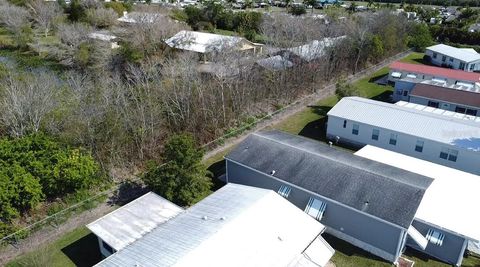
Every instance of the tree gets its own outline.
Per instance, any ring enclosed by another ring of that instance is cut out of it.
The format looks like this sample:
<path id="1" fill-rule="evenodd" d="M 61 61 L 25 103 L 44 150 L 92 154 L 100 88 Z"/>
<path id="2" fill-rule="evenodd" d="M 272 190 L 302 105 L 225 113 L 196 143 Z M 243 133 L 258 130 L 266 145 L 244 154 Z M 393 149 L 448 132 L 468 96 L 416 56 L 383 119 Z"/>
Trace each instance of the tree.
<path id="1" fill-rule="evenodd" d="M 11 32 L 14 34 L 14 38 L 16 42 L 16 45 L 24 49 L 31 40 L 32 36 L 31 26 L 29 21 L 30 15 L 25 8 L 9 4 L 10 3 L 4 3 L 0 5 L 0 24 L 7 28 Z"/>
<path id="2" fill-rule="evenodd" d="M 39 27 L 39 28 L 43 30 L 45 37 L 47 37 L 49 32 L 50 31 L 55 20 L 62 15 L 62 11 L 60 5 L 55 2 L 46 2 L 42 0 L 35 0 L 28 5 L 32 11 L 32 16 L 35 22 Z"/>
<path id="3" fill-rule="evenodd" d="M 99 8 L 93 9 L 87 9 L 85 13 L 86 13 L 86 21 L 91 25 L 98 28 L 107 28 L 112 26 L 116 24 L 118 16 L 118 15 L 113 9 L 109 8 L 108 9 L 104 8 Z"/>
<path id="4" fill-rule="evenodd" d="M 353 85 L 353 84 L 345 82 L 347 81 L 343 79 L 341 79 L 336 83 L 336 87 L 335 94 L 340 98 L 351 96 L 362 96 L 362 95 L 358 88 Z"/>
<path id="5" fill-rule="evenodd" d="M 413 26 L 413 28 L 409 36 L 408 41 L 408 45 L 416 50 L 420 52 L 426 50 L 424 49 L 432 44 L 433 44 L 433 39 L 429 30 L 428 26 L 424 23 L 418 23 Z"/>
<path id="6" fill-rule="evenodd" d="M 187 134 L 179 134 L 173 136 L 167 141 L 163 155 L 163 159 L 165 163 L 159 166 L 150 166 L 144 176 L 142 177 L 145 183 L 156 192 L 170 200 L 180 205 L 190 205 L 201 199 L 209 192 L 211 185 L 210 178 L 207 177 L 208 172 L 201 162 L 203 155 L 203 150 L 197 147 L 192 136 Z"/>
<path id="7" fill-rule="evenodd" d="M 85 9 L 83 5 L 82 4 L 81 0 L 71 0 L 68 10 L 68 17 L 70 21 L 75 22 L 79 21 L 83 18 L 85 17 Z"/>

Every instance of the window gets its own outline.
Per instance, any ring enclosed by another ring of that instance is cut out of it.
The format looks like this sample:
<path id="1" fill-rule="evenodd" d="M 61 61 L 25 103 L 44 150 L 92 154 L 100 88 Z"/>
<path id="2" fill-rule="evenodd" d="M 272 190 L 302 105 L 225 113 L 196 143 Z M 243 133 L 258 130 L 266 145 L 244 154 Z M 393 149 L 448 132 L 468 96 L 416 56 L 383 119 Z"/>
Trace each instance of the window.
<path id="1" fill-rule="evenodd" d="M 442 57 L 442 61 L 445 62 L 446 60 L 446 56 L 444 54 Z"/>
<path id="2" fill-rule="evenodd" d="M 403 96 L 408 96 L 408 91 L 406 90 L 404 91 L 403 92 Z"/>
<path id="3" fill-rule="evenodd" d="M 437 57 L 437 53 L 433 53 L 433 58 L 436 59 Z"/>
<path id="4" fill-rule="evenodd" d="M 423 152 L 424 141 L 418 140 L 417 140 L 415 148 L 415 151 L 419 152 Z"/>
<path id="5" fill-rule="evenodd" d="M 477 110 L 471 109 L 467 109 L 466 114 L 468 115 L 477 116 Z"/>
<path id="6" fill-rule="evenodd" d="M 319 200 L 311 197 L 305 209 L 305 211 L 306 213 L 314 218 L 319 221 L 321 220 L 326 209 L 326 203 Z"/>
<path id="7" fill-rule="evenodd" d="M 443 159 L 455 162 L 457 161 L 458 154 L 458 150 L 450 149 L 442 147 L 439 157 Z"/>
<path id="8" fill-rule="evenodd" d="M 291 188 L 289 186 L 285 185 L 281 185 L 281 186 L 278 191 L 278 195 L 279 194 L 285 198 L 289 198 L 288 197 L 291 191 Z"/>
<path id="9" fill-rule="evenodd" d="M 431 243 L 442 247 L 445 236 L 444 234 L 438 231 L 431 229 L 429 229 L 425 238 Z"/>
<path id="10" fill-rule="evenodd" d="M 470 64 L 470 71 L 473 71 L 475 67 L 475 64 Z"/>
<path id="11" fill-rule="evenodd" d="M 343 124 L 343 128 L 346 128 L 347 124 L 347 120 L 344 120 Z"/>
<path id="12" fill-rule="evenodd" d="M 449 58 L 450 63 L 451 62 L 454 62 L 454 59 L 453 58 Z"/>
<path id="13" fill-rule="evenodd" d="M 389 144 L 392 145 L 396 145 L 397 143 L 397 134 L 393 134 L 393 132 L 390 137 Z"/>
<path id="14" fill-rule="evenodd" d="M 464 70 L 465 68 L 465 63 L 464 62 L 460 62 L 459 69 Z"/>
<path id="15" fill-rule="evenodd" d="M 428 104 L 426 104 L 430 107 L 438 108 L 439 107 L 439 103 L 434 101 L 428 101 Z"/>
<path id="16" fill-rule="evenodd" d="M 354 135 L 358 135 L 359 131 L 359 125 L 357 124 L 353 124 L 352 133 Z"/>
<path id="17" fill-rule="evenodd" d="M 379 130 L 377 129 L 373 129 L 372 134 L 372 140 L 378 140 L 379 138 Z"/>
<path id="18" fill-rule="evenodd" d="M 466 108 L 464 107 L 458 106 L 455 108 L 455 112 L 465 114 L 466 110 Z"/>
<path id="19" fill-rule="evenodd" d="M 115 253 L 114 252 L 113 248 L 102 240 L 102 244 L 103 248 L 109 252 L 111 254 Z"/>

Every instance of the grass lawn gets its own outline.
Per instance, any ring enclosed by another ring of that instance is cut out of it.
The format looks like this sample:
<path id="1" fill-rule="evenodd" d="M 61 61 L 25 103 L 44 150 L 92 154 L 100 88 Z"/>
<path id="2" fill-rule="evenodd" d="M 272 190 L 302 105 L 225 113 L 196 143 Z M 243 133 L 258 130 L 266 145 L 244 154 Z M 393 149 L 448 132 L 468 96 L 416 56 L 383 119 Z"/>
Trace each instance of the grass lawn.
<path id="1" fill-rule="evenodd" d="M 54 267 L 83 266 L 91 266 L 97 263 L 101 260 L 101 255 L 99 251 L 98 242 L 96 236 L 85 227 L 80 227 L 66 234 L 59 239 L 48 245 L 39 248 L 33 252 L 21 256 L 5 265 L 8 267 L 33 266 L 50 266 Z"/>
<path id="2" fill-rule="evenodd" d="M 424 53 L 414 52 L 408 56 L 400 60 L 402 62 L 414 64 L 425 64 L 424 60 L 423 62 Z"/>

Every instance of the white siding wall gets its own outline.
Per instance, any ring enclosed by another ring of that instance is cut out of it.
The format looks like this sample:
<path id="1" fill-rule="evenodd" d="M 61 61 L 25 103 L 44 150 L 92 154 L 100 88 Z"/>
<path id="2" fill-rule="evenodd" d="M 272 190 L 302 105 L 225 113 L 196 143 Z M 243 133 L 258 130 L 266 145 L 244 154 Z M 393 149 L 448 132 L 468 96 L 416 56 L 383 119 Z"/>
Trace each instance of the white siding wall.
<path id="1" fill-rule="evenodd" d="M 343 129 L 344 119 L 336 117 L 328 116 L 327 137 L 335 142 L 337 136 L 340 137 L 339 142 L 360 146 L 368 144 L 404 154 L 453 168 L 476 174 L 480 174 L 480 152 L 475 152 L 434 141 L 422 139 L 417 137 L 373 126 L 352 121 L 347 121 L 346 128 Z M 440 158 L 440 153 L 443 147 L 458 150 L 458 153 L 456 162 Z M 422 152 L 415 151 L 417 140 L 423 141 L 424 143 Z M 397 140 L 396 145 L 389 144 L 391 133 L 397 134 Z M 378 129 L 380 134 L 378 140 L 372 140 L 372 135 L 373 129 Z M 358 124 L 359 128 L 358 135 L 352 134 L 353 124 Z M 395 118 L 390 119 L 395 120 Z"/>
<path id="2" fill-rule="evenodd" d="M 444 55 L 440 53 L 436 53 L 436 57 L 434 59 L 434 52 L 430 50 L 427 49 L 425 53 L 426 55 L 430 56 L 431 60 L 431 63 L 436 65 L 439 66 L 448 66 L 454 69 L 459 69 L 462 70 L 467 71 L 471 71 L 470 68 L 470 64 L 475 64 L 473 71 L 477 71 L 480 70 L 480 60 L 468 63 L 465 63 L 463 68 L 461 69 L 460 66 L 461 62 L 459 59 L 448 57 L 450 56 L 445 56 L 445 61 L 442 60 Z M 450 60 L 452 59 L 453 61 Z"/>

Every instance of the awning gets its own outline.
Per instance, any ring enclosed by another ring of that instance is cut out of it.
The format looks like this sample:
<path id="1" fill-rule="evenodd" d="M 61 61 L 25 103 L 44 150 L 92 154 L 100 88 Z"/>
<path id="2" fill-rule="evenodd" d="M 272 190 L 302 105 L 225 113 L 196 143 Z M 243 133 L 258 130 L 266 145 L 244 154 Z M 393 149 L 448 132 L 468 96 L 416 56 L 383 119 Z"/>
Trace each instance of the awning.
<path id="1" fill-rule="evenodd" d="M 412 226 L 410 226 L 407 231 L 408 235 L 413 239 L 418 246 L 424 250 L 428 244 L 428 240 L 415 228 Z"/>
<path id="2" fill-rule="evenodd" d="M 291 191 L 291 188 L 289 186 L 283 185 L 282 185 L 278 191 L 278 195 L 279 194 L 285 198 L 289 198 L 288 197 Z"/>
<path id="3" fill-rule="evenodd" d="M 400 72 L 392 72 L 391 75 L 393 78 L 401 78 L 402 73 Z"/>
<path id="4" fill-rule="evenodd" d="M 405 76 L 408 78 L 413 78 L 413 79 L 417 78 L 417 75 L 416 74 L 412 74 L 410 73 Z"/>
<path id="5" fill-rule="evenodd" d="M 434 245 L 442 246 L 445 235 L 442 233 L 432 229 L 429 229 L 429 231 L 427 233 L 426 239 L 431 243 L 436 244 Z"/>
<path id="6" fill-rule="evenodd" d="M 319 235 L 307 248 L 304 252 L 293 260 L 287 267 L 318 267 L 318 266 L 322 267 L 326 266 L 335 252 L 335 250 Z"/>
<path id="7" fill-rule="evenodd" d="M 319 221 L 321 220 L 326 209 L 326 203 L 319 200 L 311 197 L 305 209 L 305 212 L 311 216 Z"/>
<path id="8" fill-rule="evenodd" d="M 445 84 L 446 82 L 446 80 L 445 79 L 437 78 L 433 78 L 432 81 L 434 82 L 441 83 Z"/>

